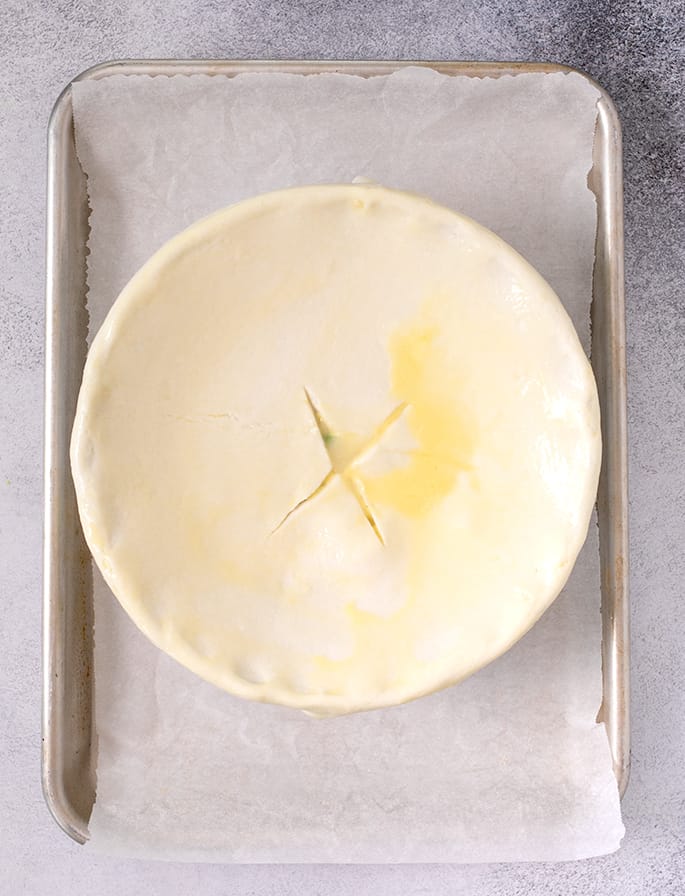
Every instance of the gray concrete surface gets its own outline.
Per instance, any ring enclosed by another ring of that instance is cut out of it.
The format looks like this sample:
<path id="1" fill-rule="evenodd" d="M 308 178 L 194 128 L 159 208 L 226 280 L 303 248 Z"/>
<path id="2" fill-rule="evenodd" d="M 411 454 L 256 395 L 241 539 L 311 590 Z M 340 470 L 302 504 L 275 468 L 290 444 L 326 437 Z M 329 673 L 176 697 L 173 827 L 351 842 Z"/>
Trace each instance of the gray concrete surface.
<path id="1" fill-rule="evenodd" d="M 0 256 L 0 568 L 2 572 L 2 662 L 0 666 L 0 894 L 168 894 L 198 892 L 205 894 L 432 894 L 654 894 L 674 896 L 685 891 L 685 621 L 682 597 L 685 488 L 685 278 L 683 274 L 685 103 L 683 97 L 684 2 L 657 1 L 508 0 L 339 2 L 267 2 L 127 0 L 0 0 Z M 88 857 L 58 830 L 43 804 L 39 780 L 41 469 L 43 346 L 45 130 L 53 100 L 73 75 L 96 62 L 119 57 L 194 57 L 323 57 L 554 60 L 584 69 L 611 91 L 623 120 L 625 140 L 626 233 L 631 487 L 631 572 L 633 639 L 633 775 L 623 807 L 627 834 L 621 851 L 610 857 L 565 865 L 232 867 L 161 864 Z"/>

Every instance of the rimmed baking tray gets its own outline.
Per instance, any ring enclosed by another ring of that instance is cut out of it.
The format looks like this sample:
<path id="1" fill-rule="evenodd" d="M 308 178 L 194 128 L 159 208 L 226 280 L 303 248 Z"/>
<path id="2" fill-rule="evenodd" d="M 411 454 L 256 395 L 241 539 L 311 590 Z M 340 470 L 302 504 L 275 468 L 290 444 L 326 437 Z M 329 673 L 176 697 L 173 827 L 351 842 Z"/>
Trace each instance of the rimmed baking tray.
<path id="1" fill-rule="evenodd" d="M 95 797 L 96 734 L 93 723 L 93 622 L 91 560 L 81 530 L 69 465 L 69 441 L 86 352 L 86 263 L 89 213 L 85 176 L 76 156 L 70 83 L 57 100 L 48 129 L 45 436 L 45 504 L 43 626 L 42 780 L 46 801 L 59 826 L 81 844 L 88 839 L 88 823 Z M 604 449 L 598 496 L 602 608 L 603 700 L 598 719 L 605 722 L 620 794 L 625 791 L 629 770 L 629 652 L 628 629 L 626 378 L 623 278 L 622 166 L 620 123 L 610 97 L 595 83 L 600 93 L 592 170 L 588 181 L 598 200 L 592 311 L 592 362 L 599 389 Z M 100 79 L 115 74 L 173 75 L 177 74 L 234 75 L 247 71 L 272 71 L 305 74 L 339 72 L 366 77 L 387 74 L 407 65 L 427 66 L 447 75 L 483 78 L 522 73 L 572 71 L 566 67 L 543 63 L 292 61 L 194 61 L 154 60 L 109 62 L 89 69 L 74 80 Z"/>

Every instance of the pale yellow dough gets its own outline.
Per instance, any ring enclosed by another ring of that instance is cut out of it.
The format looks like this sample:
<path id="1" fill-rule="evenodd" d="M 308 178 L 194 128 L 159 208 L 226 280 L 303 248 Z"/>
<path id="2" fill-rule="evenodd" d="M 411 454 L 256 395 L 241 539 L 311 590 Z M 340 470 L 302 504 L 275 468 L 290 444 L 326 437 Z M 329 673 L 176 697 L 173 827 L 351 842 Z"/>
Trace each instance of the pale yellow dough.
<path id="1" fill-rule="evenodd" d="M 510 246 L 474 222 L 417 196 L 367 184 L 295 188 L 260 196 L 214 214 L 171 240 L 134 277 L 117 300 L 93 343 L 84 372 L 72 441 L 72 466 L 83 530 L 99 568 L 127 612 L 153 642 L 199 675 L 236 695 L 331 715 L 396 704 L 456 682 L 498 657 L 528 630 L 562 589 L 584 540 L 596 492 L 601 453 L 598 400 L 593 374 L 570 320 L 551 288 Z"/>

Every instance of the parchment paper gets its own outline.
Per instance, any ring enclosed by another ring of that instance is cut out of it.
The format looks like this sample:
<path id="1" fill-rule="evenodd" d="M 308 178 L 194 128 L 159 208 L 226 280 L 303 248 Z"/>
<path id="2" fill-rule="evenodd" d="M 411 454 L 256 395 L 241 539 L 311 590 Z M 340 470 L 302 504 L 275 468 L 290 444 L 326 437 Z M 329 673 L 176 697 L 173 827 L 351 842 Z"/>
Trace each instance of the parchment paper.
<path id="1" fill-rule="evenodd" d="M 504 657 L 459 686 L 402 707 L 328 720 L 314 720 L 294 711 L 237 700 L 205 683 L 152 646 L 130 621 L 95 571 L 95 714 L 98 746 L 97 792 L 87 849 L 174 859 L 245 862 L 459 862 L 574 859 L 615 851 L 624 832 L 605 730 L 595 720 L 601 700 L 600 597 L 597 529 L 595 523 L 567 588 L 535 628 Z M 523 74 L 496 80 L 446 76 L 415 68 L 368 80 L 342 75 L 245 74 L 235 78 L 118 76 L 73 85 L 77 151 L 87 177 L 91 210 L 88 270 L 91 335 L 130 276 L 171 235 L 214 209 L 259 192 L 295 184 L 348 181 L 360 175 L 389 186 L 416 190 L 477 219 L 509 241 L 547 277 L 571 313 L 586 348 L 589 344 L 589 308 L 596 218 L 594 196 L 587 190 L 598 91 L 575 74 Z"/>

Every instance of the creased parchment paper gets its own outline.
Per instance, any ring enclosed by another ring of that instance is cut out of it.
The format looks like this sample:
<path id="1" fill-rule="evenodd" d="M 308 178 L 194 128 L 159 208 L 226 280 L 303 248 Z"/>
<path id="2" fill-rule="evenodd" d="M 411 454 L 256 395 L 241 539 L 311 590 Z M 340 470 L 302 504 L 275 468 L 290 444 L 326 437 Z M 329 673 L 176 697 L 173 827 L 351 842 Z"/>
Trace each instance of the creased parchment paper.
<path id="1" fill-rule="evenodd" d="M 459 686 L 405 706 L 330 720 L 314 720 L 291 710 L 239 701 L 205 683 L 152 646 L 128 619 L 95 571 L 95 713 L 97 737 L 97 792 L 87 849 L 123 854 L 192 860 L 247 862 L 467 862 L 574 859 L 615 851 L 624 832 L 605 730 L 595 722 L 601 698 L 600 597 L 597 529 L 595 523 L 566 590 L 534 629 L 504 657 Z M 343 75 L 246 74 L 234 78 L 117 76 L 73 85 L 77 151 L 87 177 L 91 210 L 88 270 L 91 334 L 96 332 L 115 297 L 136 269 L 168 238 L 203 215 L 255 193 L 296 184 L 349 181 L 360 175 L 389 186 L 418 191 L 477 219 L 509 241 L 542 272 L 561 296 L 587 347 L 596 215 L 588 185 L 598 91 L 575 74 L 523 74 L 496 80 L 446 76 L 413 68 L 369 80 Z"/>

